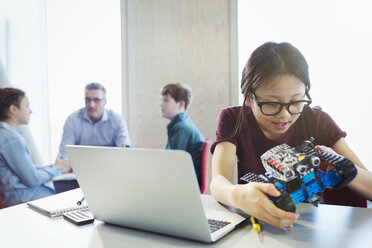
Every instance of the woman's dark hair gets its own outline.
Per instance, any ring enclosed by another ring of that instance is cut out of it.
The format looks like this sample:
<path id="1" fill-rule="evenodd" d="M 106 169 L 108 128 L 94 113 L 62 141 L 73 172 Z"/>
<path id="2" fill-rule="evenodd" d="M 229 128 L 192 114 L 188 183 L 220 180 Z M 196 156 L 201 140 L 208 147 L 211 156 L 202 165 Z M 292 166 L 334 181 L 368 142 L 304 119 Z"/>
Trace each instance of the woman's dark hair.
<path id="1" fill-rule="evenodd" d="M 310 91 L 310 82 L 308 69 L 308 65 L 304 57 L 299 50 L 289 43 L 283 43 L 267 42 L 259 47 L 252 53 L 243 70 L 241 85 L 241 91 L 244 96 L 244 101 L 238 117 L 233 136 L 239 133 L 244 126 L 246 121 L 247 106 L 246 102 L 254 91 L 266 83 L 273 78 L 280 75 L 292 75 L 300 79 L 305 85 L 307 91 Z"/>
<path id="2" fill-rule="evenodd" d="M 185 111 L 191 102 L 192 98 L 191 91 L 188 86 L 185 85 L 181 83 L 173 83 L 165 86 L 163 88 L 161 92 L 162 95 L 166 95 L 168 94 L 177 102 L 178 102 L 182 100 L 185 102 Z"/>
<path id="3" fill-rule="evenodd" d="M 14 105 L 20 108 L 20 103 L 25 95 L 24 91 L 15 88 L 7 87 L 5 88 L 0 88 L 0 120 L 6 120 L 8 117 L 9 106 Z"/>

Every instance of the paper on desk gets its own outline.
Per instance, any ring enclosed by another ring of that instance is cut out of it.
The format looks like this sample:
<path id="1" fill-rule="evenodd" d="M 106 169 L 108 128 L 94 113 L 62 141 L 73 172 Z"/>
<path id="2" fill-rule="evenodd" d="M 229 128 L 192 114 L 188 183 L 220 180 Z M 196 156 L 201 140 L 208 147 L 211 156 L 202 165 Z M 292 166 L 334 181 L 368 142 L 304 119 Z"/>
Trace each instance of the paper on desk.
<path id="1" fill-rule="evenodd" d="M 52 181 L 70 180 L 76 180 L 76 175 L 73 173 L 64 173 L 66 174 L 62 174 L 52 178 Z"/>
<path id="2" fill-rule="evenodd" d="M 81 205 L 77 205 L 77 202 L 82 200 L 84 196 L 80 188 L 76 189 L 72 190 L 62 193 L 43 198 L 36 200 L 28 202 L 27 204 L 30 208 L 48 216 L 51 217 L 61 216 L 64 213 L 77 210 L 87 210 L 89 205 L 84 201 Z"/>

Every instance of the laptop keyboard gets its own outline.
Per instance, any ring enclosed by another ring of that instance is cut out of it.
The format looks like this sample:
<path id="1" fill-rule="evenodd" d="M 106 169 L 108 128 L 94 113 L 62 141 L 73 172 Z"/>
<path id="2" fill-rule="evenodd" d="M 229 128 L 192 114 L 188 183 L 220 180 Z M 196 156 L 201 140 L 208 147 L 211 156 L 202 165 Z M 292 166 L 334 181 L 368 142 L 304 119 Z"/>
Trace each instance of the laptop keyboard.
<path id="1" fill-rule="evenodd" d="M 208 219 L 209 228 L 211 233 L 212 233 L 220 229 L 229 224 L 231 224 L 231 222 L 221 221 L 212 219 Z"/>

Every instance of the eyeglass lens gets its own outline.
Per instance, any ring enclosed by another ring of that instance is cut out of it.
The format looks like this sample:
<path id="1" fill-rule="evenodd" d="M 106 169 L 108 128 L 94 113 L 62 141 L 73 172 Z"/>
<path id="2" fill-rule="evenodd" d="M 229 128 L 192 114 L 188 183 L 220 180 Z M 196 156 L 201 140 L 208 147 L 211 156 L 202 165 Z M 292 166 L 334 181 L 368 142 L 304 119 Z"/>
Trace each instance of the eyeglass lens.
<path id="1" fill-rule="evenodd" d="M 92 102 L 92 101 L 97 104 L 98 103 L 99 103 L 103 100 L 100 98 L 87 98 L 89 97 L 85 98 L 85 102 L 88 103 Z"/>
<path id="2" fill-rule="evenodd" d="M 282 104 L 278 103 L 266 103 L 262 104 L 261 109 L 262 113 L 266 115 L 273 115 L 277 114 L 281 111 L 283 106 L 285 106 L 290 114 L 300 114 L 303 110 L 304 108 L 307 104 L 307 102 L 295 102 L 286 106 Z"/>

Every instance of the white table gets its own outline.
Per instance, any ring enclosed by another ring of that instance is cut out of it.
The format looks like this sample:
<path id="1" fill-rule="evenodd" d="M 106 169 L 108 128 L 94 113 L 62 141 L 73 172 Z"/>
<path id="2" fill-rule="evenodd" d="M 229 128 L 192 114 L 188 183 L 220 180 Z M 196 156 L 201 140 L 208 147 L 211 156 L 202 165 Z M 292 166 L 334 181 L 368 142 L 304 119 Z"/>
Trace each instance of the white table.
<path id="1" fill-rule="evenodd" d="M 207 246 L 216 247 L 303 247 L 372 247 L 372 209 L 357 208 L 327 205 L 321 205 L 317 208 L 308 204 L 297 204 L 297 210 L 300 214 L 300 218 L 295 224 L 293 229 L 288 230 L 278 229 L 261 222 L 262 233 L 253 232 L 250 224 L 244 225 L 214 244 L 206 244 L 123 227 L 108 225 L 96 220 L 93 224 L 78 227 L 60 217 L 50 218 L 28 208 L 26 204 L 16 206 L 0 210 L 0 247 L 69 247 L 160 247 L 203 247 Z M 224 207 L 217 203 L 212 196 L 202 195 L 203 203 L 217 210 Z"/>

